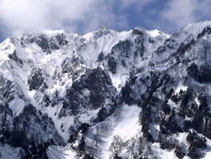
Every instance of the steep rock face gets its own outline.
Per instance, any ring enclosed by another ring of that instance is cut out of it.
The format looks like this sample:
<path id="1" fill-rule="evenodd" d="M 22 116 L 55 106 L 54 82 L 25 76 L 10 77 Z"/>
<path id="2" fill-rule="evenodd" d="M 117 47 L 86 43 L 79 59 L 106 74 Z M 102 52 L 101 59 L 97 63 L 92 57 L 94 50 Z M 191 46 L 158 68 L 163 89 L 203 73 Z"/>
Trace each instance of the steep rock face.
<path id="1" fill-rule="evenodd" d="M 204 158 L 210 158 L 211 136 L 211 118 L 210 107 L 211 89 L 210 85 L 211 79 L 211 45 L 210 22 L 207 21 L 195 24 L 190 24 L 181 31 L 170 36 L 157 30 L 149 31 L 137 27 L 130 31 L 118 32 L 105 28 L 83 35 L 73 34 L 62 31 L 46 31 L 39 33 L 25 34 L 18 38 L 6 39 L 0 46 L 0 154 L 1 158 L 45 158 L 55 159 L 72 158 L 81 158 L 85 159 L 94 158 L 98 159 L 119 158 L 145 158 L 149 159 L 160 158 L 191 158 L 195 159 Z"/>
<path id="2" fill-rule="evenodd" d="M 13 111 L 6 106 L 1 106 L 2 111 L 1 112 L 1 143 L 4 144 L 8 144 L 13 147 L 17 148 L 18 147 L 22 148 L 24 154 L 30 156 L 33 152 L 40 144 L 47 143 L 51 144 L 60 145 L 64 144 L 63 140 L 60 136 L 55 128 L 53 121 L 46 115 L 42 114 L 42 113 L 37 111 L 32 105 L 27 105 L 24 109 L 22 113 L 15 117 L 13 117 L 12 112 Z"/>
<path id="3" fill-rule="evenodd" d="M 59 114 L 60 117 L 65 116 L 67 116 L 71 114 L 75 115 L 79 113 L 80 109 L 89 110 L 94 110 L 103 107 L 105 107 L 113 101 L 111 100 L 115 100 L 116 94 L 115 88 L 112 85 L 111 79 L 110 79 L 109 75 L 100 68 L 98 68 L 91 70 L 87 70 L 87 72 L 81 76 L 82 77 L 78 80 L 74 81 L 71 88 L 67 89 L 64 101 L 63 100 L 63 105 Z"/>
<path id="4" fill-rule="evenodd" d="M 25 47 L 27 44 L 32 43 L 32 44 L 34 43 L 38 45 L 42 50 L 43 52 L 50 53 L 54 50 L 58 50 L 59 49 L 63 46 L 68 44 L 68 41 L 66 39 L 66 35 L 63 33 L 61 33 L 59 34 L 49 38 L 47 35 L 43 34 L 41 34 L 37 36 L 36 37 L 31 34 L 26 34 L 22 36 L 20 40 L 23 47 Z"/>

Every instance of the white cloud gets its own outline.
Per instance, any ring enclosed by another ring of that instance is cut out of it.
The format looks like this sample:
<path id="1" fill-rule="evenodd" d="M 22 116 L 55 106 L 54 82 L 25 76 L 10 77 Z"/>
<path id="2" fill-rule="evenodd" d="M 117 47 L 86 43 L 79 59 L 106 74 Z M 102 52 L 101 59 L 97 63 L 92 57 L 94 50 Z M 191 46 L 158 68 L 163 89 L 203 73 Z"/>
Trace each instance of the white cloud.
<path id="1" fill-rule="evenodd" d="M 2 28 L 6 29 L 7 36 L 21 34 L 25 32 L 37 31 L 45 29 L 64 29 L 71 32 L 77 32 L 84 33 L 96 29 L 100 26 L 104 25 L 113 28 L 125 29 L 134 24 L 138 24 L 134 21 L 139 21 L 140 25 L 143 24 L 150 28 L 157 28 L 165 31 L 174 31 L 179 29 L 188 23 L 197 21 L 210 16 L 210 12 L 211 0 L 203 0 L 203 2 L 199 0 L 170 0 L 163 4 L 159 4 L 159 1 L 147 0 L 76 0 L 11 0 L 0 0 L 0 25 L 1 29 L 0 32 L 3 32 Z M 133 18 L 129 16 L 134 15 Z M 132 11 L 129 9 L 135 9 Z"/>
<path id="2" fill-rule="evenodd" d="M 63 29 L 67 30 L 71 32 L 87 32 L 94 29 L 98 28 L 100 26 L 104 25 L 115 28 L 120 28 L 122 29 L 129 26 L 128 25 L 126 13 L 116 14 L 116 11 L 119 10 L 123 11 L 132 5 L 137 5 L 140 9 L 147 4 L 153 0 L 76 0 L 14 0 L 0 0 L 0 21 L 2 26 L 8 29 L 11 35 L 16 35 L 21 34 L 25 32 L 37 31 L 45 29 Z"/>
<path id="3" fill-rule="evenodd" d="M 171 24 L 175 25 L 177 27 L 181 27 L 179 26 L 185 25 L 190 22 L 195 21 L 194 10 L 195 5 L 193 0 L 173 0 L 168 4 L 168 8 L 165 10 L 164 11 L 163 17 L 171 22 Z"/>
<path id="4" fill-rule="evenodd" d="M 64 29 L 73 32 L 79 31 L 83 30 L 84 32 L 92 30 L 101 25 L 107 25 L 111 26 L 118 25 L 118 22 L 121 18 L 121 22 L 126 25 L 125 17 L 116 17 L 111 9 L 113 4 L 113 0 L 107 3 L 103 0 L 41 0 L 16 0 L 14 3 L 14 0 L 0 0 L 0 20 L 3 25 L 8 28 L 12 35 L 20 34 L 24 32 L 37 31 L 44 29 Z"/>
<path id="5" fill-rule="evenodd" d="M 0 19 L 4 25 L 10 29 L 14 33 L 20 33 L 28 31 L 35 31 L 43 29 L 51 28 L 53 29 L 62 28 L 68 23 L 71 31 L 75 31 L 75 27 L 74 23 L 81 20 L 85 17 L 87 12 L 91 9 L 94 4 L 96 0 L 58 0 L 16 0 L 15 2 L 12 0 L 0 0 Z"/>
<path id="6" fill-rule="evenodd" d="M 162 24 L 165 29 L 168 29 L 165 27 L 171 27 L 171 30 L 176 30 L 180 29 L 189 23 L 196 22 L 203 19 L 204 17 L 205 19 L 207 15 L 210 15 L 210 11 L 211 1 L 209 0 L 202 0 L 204 1 L 198 0 L 170 0 L 166 5 L 164 9 L 160 12 L 160 16 L 162 19 L 163 24 Z"/>

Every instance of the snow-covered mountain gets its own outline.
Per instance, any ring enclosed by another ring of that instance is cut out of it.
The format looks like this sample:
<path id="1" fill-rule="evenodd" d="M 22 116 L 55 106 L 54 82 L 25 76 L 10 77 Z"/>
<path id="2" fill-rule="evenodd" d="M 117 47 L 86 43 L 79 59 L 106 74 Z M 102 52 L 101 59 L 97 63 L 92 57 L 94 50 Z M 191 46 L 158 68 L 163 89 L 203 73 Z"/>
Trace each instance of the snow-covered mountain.
<path id="1" fill-rule="evenodd" d="M 39 33 L 27 33 L 17 38 L 9 38 L 0 44 L 0 158 L 5 159 L 23 158 L 34 159 L 135 159 L 197 159 L 202 158 L 207 159 L 211 158 L 211 21 L 204 21 L 199 23 L 190 24 L 177 33 L 170 35 L 157 30 L 147 30 L 137 27 L 129 31 L 118 32 L 107 28 L 101 28 L 93 32 L 83 35 L 74 34 L 63 31 L 43 31 Z"/>

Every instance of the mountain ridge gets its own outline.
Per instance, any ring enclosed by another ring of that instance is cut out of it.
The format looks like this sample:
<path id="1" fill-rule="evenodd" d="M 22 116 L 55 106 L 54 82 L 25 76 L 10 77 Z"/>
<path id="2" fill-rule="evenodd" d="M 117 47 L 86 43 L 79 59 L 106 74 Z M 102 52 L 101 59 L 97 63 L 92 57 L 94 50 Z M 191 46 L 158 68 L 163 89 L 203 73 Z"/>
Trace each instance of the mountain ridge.
<path id="1" fill-rule="evenodd" d="M 82 158 L 86 159 L 93 158 L 101 159 L 116 158 L 146 158 L 150 159 L 159 158 L 163 159 L 168 157 L 175 158 L 209 158 L 211 154 L 210 150 L 211 142 L 211 129 L 210 96 L 211 70 L 210 66 L 211 58 L 211 52 L 210 48 L 211 40 L 210 22 L 203 22 L 195 24 L 191 24 L 178 33 L 168 35 L 157 30 L 147 30 L 137 27 L 129 31 L 117 32 L 107 28 L 102 28 L 96 31 L 83 35 L 74 34 L 63 31 L 44 31 L 40 33 L 28 33 L 16 38 L 10 38 L 0 44 L 0 93 L 0 153 L 2 158 L 35 158 L 39 159 L 46 158 L 54 159 L 73 158 Z"/>

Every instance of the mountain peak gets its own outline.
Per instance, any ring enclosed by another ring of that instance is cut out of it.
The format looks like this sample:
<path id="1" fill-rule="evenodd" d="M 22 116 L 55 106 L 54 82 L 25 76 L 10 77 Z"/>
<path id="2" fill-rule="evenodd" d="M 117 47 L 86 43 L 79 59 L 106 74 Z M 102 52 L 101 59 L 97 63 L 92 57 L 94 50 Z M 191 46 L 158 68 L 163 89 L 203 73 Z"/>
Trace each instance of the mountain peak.
<path id="1" fill-rule="evenodd" d="M 211 27 L 211 20 L 207 20 L 203 21 L 194 23 L 191 23 L 184 27 L 182 30 L 183 31 L 190 33 L 194 35 L 197 35 L 202 32 L 204 28 L 209 27 Z"/>
<path id="2" fill-rule="evenodd" d="M 64 30 L 43 30 L 40 32 L 49 36 L 54 36 L 60 34 L 65 34 L 69 33 Z"/>
<path id="3" fill-rule="evenodd" d="M 88 33 L 83 36 L 84 37 L 89 39 L 90 38 L 97 39 L 103 37 L 101 36 L 109 35 L 113 35 L 117 32 L 107 27 L 103 26 L 101 27 L 98 29 L 92 32 Z"/>

